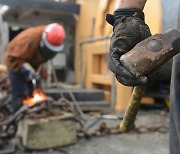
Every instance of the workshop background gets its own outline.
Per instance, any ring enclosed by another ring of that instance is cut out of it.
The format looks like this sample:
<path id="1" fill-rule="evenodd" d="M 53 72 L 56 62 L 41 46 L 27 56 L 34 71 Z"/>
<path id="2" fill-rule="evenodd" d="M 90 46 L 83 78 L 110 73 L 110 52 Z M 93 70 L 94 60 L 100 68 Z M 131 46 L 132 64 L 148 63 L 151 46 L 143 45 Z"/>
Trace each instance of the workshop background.
<path id="1" fill-rule="evenodd" d="M 2 69 L 0 76 L 0 129 L 0 153 L 41 153 L 96 154 L 116 154 L 120 153 L 125 154 L 168 154 L 168 112 L 170 103 L 169 98 L 171 67 L 168 68 L 169 74 L 165 80 L 159 81 L 148 87 L 141 101 L 141 105 L 136 123 L 138 130 L 127 134 L 122 134 L 115 129 L 120 123 L 125 112 L 132 93 L 132 87 L 127 87 L 117 82 L 114 76 L 107 66 L 109 45 L 112 32 L 112 28 L 105 20 L 105 13 L 113 13 L 116 7 L 118 0 L 0 0 L 0 61 Z M 66 34 L 64 52 L 60 53 L 52 60 L 47 62 L 44 66 L 47 74 L 47 79 L 41 79 L 42 89 L 47 96 L 51 97 L 51 100 L 45 100 L 46 104 L 53 101 L 50 106 L 51 112 L 56 112 L 55 116 L 49 116 L 52 114 L 39 115 L 36 113 L 36 118 L 31 112 L 37 112 L 31 109 L 27 112 L 23 112 L 23 117 L 18 115 L 15 119 L 13 128 L 14 134 L 10 136 L 3 136 L 4 130 L 4 124 L 11 116 L 7 108 L 10 97 L 9 92 L 10 89 L 4 61 L 4 52 L 7 45 L 18 33 L 29 27 L 53 23 L 54 22 L 60 23 L 64 26 Z M 161 33 L 173 28 L 179 28 L 180 15 L 179 10 L 180 2 L 178 0 L 148 0 L 144 10 L 146 23 L 149 25 L 152 34 Z M 63 110 L 63 114 L 59 111 L 57 109 Z M 61 100 L 63 96 L 64 100 Z"/>

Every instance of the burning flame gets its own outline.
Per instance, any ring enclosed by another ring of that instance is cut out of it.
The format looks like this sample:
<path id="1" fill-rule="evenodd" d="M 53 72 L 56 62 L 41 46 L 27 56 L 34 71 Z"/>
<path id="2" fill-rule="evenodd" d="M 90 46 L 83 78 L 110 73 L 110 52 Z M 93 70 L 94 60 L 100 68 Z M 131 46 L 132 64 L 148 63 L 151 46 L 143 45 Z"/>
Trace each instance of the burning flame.
<path id="1" fill-rule="evenodd" d="M 31 106 L 35 105 L 35 104 L 40 102 L 46 100 L 47 97 L 41 89 L 35 89 L 32 94 L 32 97 L 28 97 L 23 100 L 23 104 L 25 104 L 29 106 Z"/>

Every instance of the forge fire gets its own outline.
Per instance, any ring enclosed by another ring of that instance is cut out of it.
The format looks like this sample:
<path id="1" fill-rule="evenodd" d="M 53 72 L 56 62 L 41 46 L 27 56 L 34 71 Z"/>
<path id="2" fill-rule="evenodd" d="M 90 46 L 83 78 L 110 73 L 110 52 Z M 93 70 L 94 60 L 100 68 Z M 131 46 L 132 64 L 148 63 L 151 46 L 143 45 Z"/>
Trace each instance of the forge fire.
<path id="1" fill-rule="evenodd" d="M 25 104 L 29 106 L 31 106 L 35 105 L 35 104 L 40 102 L 46 100 L 47 96 L 41 89 L 35 89 L 33 92 L 31 97 L 27 97 L 23 100 L 23 104 Z"/>

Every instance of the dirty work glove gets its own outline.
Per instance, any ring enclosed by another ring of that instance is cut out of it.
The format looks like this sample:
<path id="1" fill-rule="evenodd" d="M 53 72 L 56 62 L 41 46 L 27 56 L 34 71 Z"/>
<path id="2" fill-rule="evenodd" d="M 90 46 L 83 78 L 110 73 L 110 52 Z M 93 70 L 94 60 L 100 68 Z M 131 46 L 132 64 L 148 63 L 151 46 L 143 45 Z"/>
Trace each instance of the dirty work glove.
<path id="1" fill-rule="evenodd" d="M 21 68 L 20 73 L 24 76 L 27 81 L 31 81 L 33 79 L 39 79 L 39 76 L 32 67 L 29 63 L 27 63 L 23 64 L 23 66 Z"/>
<path id="2" fill-rule="evenodd" d="M 150 36 L 151 36 L 151 33 L 149 29 L 148 25 L 145 24 L 144 19 L 144 14 L 141 10 L 137 9 L 118 9 L 114 11 L 113 15 L 111 14 L 107 14 L 106 17 L 106 21 L 113 26 L 113 33 L 110 44 L 109 62 L 109 66 L 111 70 L 116 76 L 117 80 L 121 83 L 127 86 L 132 86 L 145 85 L 147 82 L 147 77 L 143 76 L 137 79 L 125 68 L 121 65 L 120 61 L 120 57 L 124 54 L 130 50 L 138 43 Z"/>

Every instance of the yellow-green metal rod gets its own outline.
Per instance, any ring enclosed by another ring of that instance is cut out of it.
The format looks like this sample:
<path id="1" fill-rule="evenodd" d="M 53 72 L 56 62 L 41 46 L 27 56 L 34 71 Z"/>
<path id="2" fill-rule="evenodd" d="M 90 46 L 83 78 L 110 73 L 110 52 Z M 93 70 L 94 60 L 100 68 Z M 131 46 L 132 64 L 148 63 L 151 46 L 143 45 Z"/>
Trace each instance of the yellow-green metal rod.
<path id="1" fill-rule="evenodd" d="M 128 106 L 123 119 L 120 125 L 120 130 L 123 132 L 127 132 L 133 130 L 135 126 L 134 124 L 138 110 L 140 106 L 142 97 L 146 89 L 146 86 L 138 86 L 134 88 L 132 94 L 131 98 L 129 102 Z"/>

